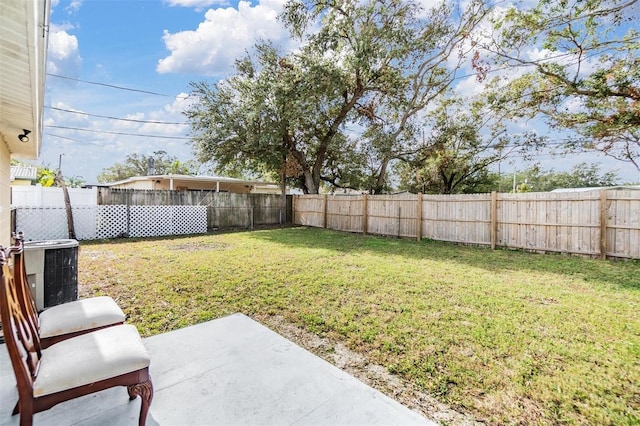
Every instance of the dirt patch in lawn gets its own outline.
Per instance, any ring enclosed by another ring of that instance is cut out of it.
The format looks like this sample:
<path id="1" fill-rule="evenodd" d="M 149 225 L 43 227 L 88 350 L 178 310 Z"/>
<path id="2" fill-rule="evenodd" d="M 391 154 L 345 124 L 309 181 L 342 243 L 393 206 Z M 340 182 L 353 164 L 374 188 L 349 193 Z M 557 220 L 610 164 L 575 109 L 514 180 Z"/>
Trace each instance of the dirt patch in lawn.
<path id="1" fill-rule="evenodd" d="M 364 356 L 348 349 L 345 345 L 304 330 L 290 323 L 280 316 L 274 316 L 254 315 L 254 319 L 302 347 L 319 356 L 339 368 L 411 409 L 432 420 L 444 425 L 484 425 L 470 416 L 454 410 L 439 402 L 429 395 L 404 382 L 396 376 L 390 373 L 382 366 L 370 363 Z"/>
<path id="2" fill-rule="evenodd" d="M 213 243 L 191 242 L 180 244 L 174 246 L 173 250 L 181 251 L 185 251 L 189 252 L 207 250 L 226 250 L 231 248 L 231 244 L 219 243 Z"/>

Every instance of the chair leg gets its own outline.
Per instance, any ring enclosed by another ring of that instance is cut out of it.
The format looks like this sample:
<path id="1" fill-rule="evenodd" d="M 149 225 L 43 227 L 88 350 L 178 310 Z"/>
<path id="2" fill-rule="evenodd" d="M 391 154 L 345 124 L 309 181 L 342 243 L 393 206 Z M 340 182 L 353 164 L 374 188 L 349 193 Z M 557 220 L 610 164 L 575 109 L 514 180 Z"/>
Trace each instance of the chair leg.
<path id="1" fill-rule="evenodd" d="M 22 413 L 20 415 L 20 426 L 32 426 L 33 424 L 33 414 L 31 413 L 28 414 Z"/>
<path id="2" fill-rule="evenodd" d="M 129 394 L 129 399 L 130 401 L 135 399 L 138 396 L 134 393 L 133 389 L 135 385 L 129 385 L 131 386 L 127 386 L 128 396 Z"/>
<path id="3" fill-rule="evenodd" d="M 153 398 L 153 386 L 151 380 L 148 381 L 129 386 L 127 387 L 130 399 L 130 400 L 134 399 L 139 395 L 142 399 L 141 403 L 141 407 L 139 419 L 139 426 L 144 426 L 146 422 L 146 418 L 148 413 L 149 408 Z"/>

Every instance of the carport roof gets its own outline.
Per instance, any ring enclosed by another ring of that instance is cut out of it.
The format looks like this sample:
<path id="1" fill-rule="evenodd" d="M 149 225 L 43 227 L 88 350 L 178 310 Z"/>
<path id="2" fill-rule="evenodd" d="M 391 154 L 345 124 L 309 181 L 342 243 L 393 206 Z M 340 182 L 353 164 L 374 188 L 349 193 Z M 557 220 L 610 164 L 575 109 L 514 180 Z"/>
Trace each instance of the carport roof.
<path id="1" fill-rule="evenodd" d="M 137 176 L 114 182 L 104 184 L 104 186 L 116 186 L 132 182 L 156 180 L 164 181 L 168 181 L 172 180 L 177 181 L 197 183 L 216 183 L 216 182 L 237 184 L 244 185 L 270 185 L 274 183 L 269 182 L 246 180 L 227 177 L 216 176 L 190 175 L 177 175 L 169 174 L 166 175 Z"/>

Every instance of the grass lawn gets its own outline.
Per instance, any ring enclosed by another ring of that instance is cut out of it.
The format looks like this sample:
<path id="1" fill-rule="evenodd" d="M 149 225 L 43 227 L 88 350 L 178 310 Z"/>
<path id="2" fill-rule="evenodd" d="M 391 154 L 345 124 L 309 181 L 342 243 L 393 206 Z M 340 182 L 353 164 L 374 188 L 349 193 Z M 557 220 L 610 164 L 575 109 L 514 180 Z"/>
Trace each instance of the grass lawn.
<path id="1" fill-rule="evenodd" d="M 340 342 L 453 407 L 494 424 L 640 424 L 640 263 L 591 260 L 582 258 L 467 247 L 428 241 L 418 242 L 303 228 L 289 228 L 154 240 L 131 240 L 81 244 L 79 267 L 82 296 L 105 294 L 114 297 L 143 335 L 152 335 L 237 312 L 253 315 L 278 315 L 305 329 Z"/>

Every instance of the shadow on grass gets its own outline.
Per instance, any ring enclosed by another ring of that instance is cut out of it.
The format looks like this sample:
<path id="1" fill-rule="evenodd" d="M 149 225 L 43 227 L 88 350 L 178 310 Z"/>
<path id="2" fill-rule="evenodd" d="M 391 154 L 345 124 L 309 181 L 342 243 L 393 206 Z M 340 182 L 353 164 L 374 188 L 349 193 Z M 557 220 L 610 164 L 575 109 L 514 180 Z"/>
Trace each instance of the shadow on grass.
<path id="1" fill-rule="evenodd" d="M 280 226 L 266 226 L 255 230 L 238 228 L 221 229 L 211 233 L 175 236 L 136 238 L 122 238 L 107 240 L 81 241 L 81 246 L 90 246 L 99 244 L 124 245 L 153 241 L 160 243 L 186 239 L 203 238 L 232 234 L 248 234 L 252 238 L 290 247 L 298 247 L 306 249 L 320 249 L 346 253 L 370 253 L 381 257 L 394 256 L 416 259 L 428 259 L 433 261 L 462 264 L 490 271 L 514 271 L 527 270 L 535 272 L 553 273 L 562 276 L 580 277 L 586 282 L 596 282 L 609 286 L 640 292 L 640 261 L 634 260 L 605 261 L 555 253 L 539 254 L 517 250 L 505 249 L 491 250 L 487 247 L 471 246 L 428 240 L 417 241 L 410 239 L 400 239 L 389 237 L 358 234 L 306 227 Z"/>
<path id="2" fill-rule="evenodd" d="M 535 272 L 553 273 L 563 276 L 579 276 L 587 282 L 595 282 L 624 289 L 640 291 L 640 261 L 636 260 L 605 261 L 561 254 L 539 254 L 517 250 L 505 249 L 492 250 L 487 247 L 476 247 L 429 240 L 418 241 L 407 239 L 399 239 L 387 237 L 355 234 L 315 228 L 296 227 L 292 228 L 253 232 L 250 237 L 273 243 L 302 248 L 318 248 L 347 253 L 366 252 L 381 256 L 398 256 L 417 259 L 427 259 L 440 262 L 450 262 L 459 263 L 490 271 L 529 270 Z"/>
<path id="3" fill-rule="evenodd" d="M 220 228 L 210 232 L 199 234 L 173 235 L 150 237 L 122 237 L 107 239 L 85 240 L 80 241 L 81 246 L 87 246 L 109 244 L 117 245 L 124 244 L 131 244 L 139 242 L 160 241 L 172 241 L 177 239 L 229 234 L 238 233 L 245 233 L 263 230 L 285 229 L 296 228 L 290 224 L 286 224 L 284 225 L 259 225 L 253 228 L 255 229 L 243 228 Z"/>

